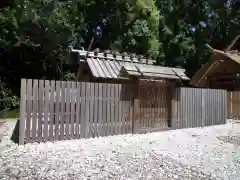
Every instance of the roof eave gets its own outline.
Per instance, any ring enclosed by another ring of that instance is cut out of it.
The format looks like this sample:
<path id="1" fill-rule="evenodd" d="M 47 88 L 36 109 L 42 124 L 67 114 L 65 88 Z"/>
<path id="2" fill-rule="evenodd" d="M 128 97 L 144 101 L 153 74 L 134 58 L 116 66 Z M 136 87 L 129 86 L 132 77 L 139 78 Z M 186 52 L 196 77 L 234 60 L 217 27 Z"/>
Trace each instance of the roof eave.
<path id="1" fill-rule="evenodd" d="M 217 56 L 221 55 L 221 57 L 227 58 L 234 61 L 238 63 L 240 63 L 240 62 L 238 62 L 233 58 L 232 58 L 231 54 L 229 54 L 226 52 L 214 49 L 213 52 L 213 53 L 209 61 L 206 62 L 194 75 L 191 79 L 189 83 L 191 85 L 197 87 L 202 87 L 201 84 L 204 79 L 209 73 L 210 72 L 219 65 L 219 61 L 217 61 L 221 58 L 217 57 L 219 58 L 214 57 Z"/>
<path id="2" fill-rule="evenodd" d="M 206 62 L 193 76 L 190 80 L 189 83 L 191 86 L 200 87 L 200 85 L 203 79 L 205 78 L 209 71 L 211 71 L 211 70 L 214 66 L 217 60 L 215 57 L 217 54 L 222 54 L 222 55 L 226 54 L 224 52 L 219 50 L 213 49 L 213 53 L 209 61 Z"/>

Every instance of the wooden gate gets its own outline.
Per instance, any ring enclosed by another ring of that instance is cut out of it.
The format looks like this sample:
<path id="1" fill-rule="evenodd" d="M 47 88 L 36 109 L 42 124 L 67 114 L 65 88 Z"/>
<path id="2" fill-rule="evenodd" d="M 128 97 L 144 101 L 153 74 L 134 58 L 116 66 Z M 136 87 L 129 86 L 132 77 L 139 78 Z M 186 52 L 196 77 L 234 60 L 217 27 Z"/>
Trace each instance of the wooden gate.
<path id="1" fill-rule="evenodd" d="M 171 107 L 172 89 L 170 85 L 168 85 L 158 82 L 144 81 L 139 83 L 139 124 L 140 132 L 146 132 L 155 131 L 168 128 L 170 126 L 171 112 Z"/>

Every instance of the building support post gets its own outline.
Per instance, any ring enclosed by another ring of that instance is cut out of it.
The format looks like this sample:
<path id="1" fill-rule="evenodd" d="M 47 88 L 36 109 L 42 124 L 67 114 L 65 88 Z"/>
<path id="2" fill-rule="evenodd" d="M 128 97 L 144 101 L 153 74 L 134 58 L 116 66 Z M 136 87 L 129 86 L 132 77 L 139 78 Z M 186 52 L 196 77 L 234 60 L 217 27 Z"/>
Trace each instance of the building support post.
<path id="1" fill-rule="evenodd" d="M 139 113 L 140 109 L 139 98 L 139 80 L 138 78 L 134 78 L 134 85 L 133 90 L 134 88 L 133 104 L 133 122 L 132 120 L 133 124 L 133 133 L 135 134 L 140 132 L 140 118 Z"/>

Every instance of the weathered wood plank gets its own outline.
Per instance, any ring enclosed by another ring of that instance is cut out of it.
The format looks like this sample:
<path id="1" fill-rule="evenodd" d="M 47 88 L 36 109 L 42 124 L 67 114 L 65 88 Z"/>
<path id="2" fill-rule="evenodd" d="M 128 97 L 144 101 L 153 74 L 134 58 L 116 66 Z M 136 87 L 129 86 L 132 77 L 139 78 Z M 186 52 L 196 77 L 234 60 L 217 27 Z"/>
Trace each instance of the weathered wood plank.
<path id="1" fill-rule="evenodd" d="M 80 138 L 80 127 L 79 129 L 80 123 L 80 113 L 82 113 L 81 110 L 81 104 L 80 104 L 82 100 L 81 91 L 81 83 L 79 82 L 77 82 L 76 87 L 76 94 L 75 98 L 76 102 L 76 119 L 75 134 L 75 138 Z"/>
<path id="2" fill-rule="evenodd" d="M 49 140 L 52 141 L 54 140 L 53 130 L 54 124 L 54 104 L 57 102 L 53 100 L 55 99 L 54 97 L 56 93 L 54 92 L 56 92 L 55 89 L 55 81 L 51 80 L 53 81 L 50 81 L 50 102 L 49 100 L 50 107 L 49 111 L 50 113 L 49 118 L 50 116 L 49 123 L 50 123 L 49 128 Z"/>
<path id="3" fill-rule="evenodd" d="M 116 84 L 115 87 L 115 95 L 114 93 L 115 99 L 114 97 L 115 101 L 115 126 L 116 124 L 115 133 L 116 135 L 120 134 L 121 127 L 120 124 L 120 114 L 119 116 L 120 112 L 120 105 L 119 94 L 119 90 L 121 86 L 118 84 Z"/>
<path id="4" fill-rule="evenodd" d="M 112 84 L 110 84 L 110 100 L 111 104 L 110 108 L 111 108 L 110 118 L 111 116 L 110 121 L 111 122 L 110 129 L 110 135 L 114 135 L 115 129 L 115 123 L 114 125 L 115 121 L 114 123 L 115 117 L 114 118 L 115 114 L 115 109 L 114 94 L 114 85 Z"/>
<path id="5" fill-rule="evenodd" d="M 26 83 L 26 79 L 21 79 L 21 94 L 20 111 L 20 123 L 19 140 L 19 144 L 22 145 L 24 144 L 25 135 L 26 127 L 25 128 L 26 120 L 26 90 L 27 88 Z"/>
<path id="6" fill-rule="evenodd" d="M 98 101 L 98 107 L 97 105 L 98 109 L 98 124 L 99 122 L 98 129 L 98 136 L 103 136 L 103 122 L 104 124 L 103 115 L 103 86 L 106 84 L 101 84 L 100 82 L 99 86 Z"/>
<path id="7" fill-rule="evenodd" d="M 86 92 L 85 90 L 86 94 L 85 109 L 86 110 L 85 123 L 85 138 L 88 138 L 89 136 L 90 131 L 89 129 L 89 125 L 91 122 L 90 117 L 91 119 L 90 114 L 90 106 L 91 108 L 90 103 L 91 103 L 90 99 L 91 91 L 91 87 L 92 83 L 86 83 Z"/>
<path id="8" fill-rule="evenodd" d="M 87 137 L 92 137 L 93 135 L 94 130 L 93 129 L 94 125 L 93 127 L 94 119 L 94 84 L 96 83 L 91 83 L 90 86 L 90 99 L 88 100 L 90 100 L 89 104 L 90 102 L 89 107 L 89 136 Z"/>
<path id="9" fill-rule="evenodd" d="M 125 134 L 125 124 L 124 124 L 127 112 L 126 109 L 127 109 L 126 92 L 127 91 L 126 84 L 123 84 L 122 86 L 120 98 L 121 104 L 120 102 L 121 106 L 121 115 L 122 113 L 121 117 L 122 115 L 121 120 L 121 134 Z"/>
<path id="10" fill-rule="evenodd" d="M 71 87 L 70 102 L 71 103 L 70 110 L 70 121 L 71 125 L 70 130 L 70 137 L 72 140 L 75 136 L 74 128 L 76 120 L 76 112 L 75 108 L 76 100 L 75 102 L 76 94 L 76 82 L 71 82 Z"/>
<path id="11" fill-rule="evenodd" d="M 103 84 L 102 101 L 102 122 L 103 126 L 101 127 L 103 127 L 102 132 L 103 130 L 102 135 L 102 136 L 106 136 L 107 134 L 107 124 L 106 126 L 107 120 L 107 84 Z"/>
<path id="12" fill-rule="evenodd" d="M 119 95 L 119 133 L 122 134 L 124 133 L 122 131 L 123 127 L 122 121 L 123 119 L 123 114 L 124 116 L 123 111 L 123 104 L 124 102 L 122 96 L 123 84 L 122 84 L 119 89 L 119 93 L 118 91 Z"/>
<path id="13" fill-rule="evenodd" d="M 109 84 L 107 84 L 107 118 L 106 116 L 107 120 L 107 124 L 106 129 L 107 134 L 105 135 L 110 135 L 111 133 L 111 119 L 110 121 L 111 117 L 111 99 L 110 95 L 111 91 L 111 85 Z"/>
<path id="14" fill-rule="evenodd" d="M 66 112 L 65 127 L 65 139 L 70 139 L 70 104 L 71 106 L 70 101 L 70 96 L 71 96 L 70 92 L 71 86 L 71 82 L 67 82 L 66 95 Z"/>
<path id="15" fill-rule="evenodd" d="M 27 79 L 27 114 L 26 118 L 27 116 L 26 121 L 26 140 L 27 144 L 29 142 L 31 142 L 31 124 L 32 114 L 31 116 L 32 112 L 32 79 Z"/>
<path id="16" fill-rule="evenodd" d="M 94 105 L 93 109 L 94 107 L 93 116 L 93 136 L 91 137 L 95 137 L 98 136 L 98 131 L 97 133 L 98 125 L 98 118 L 99 118 L 98 114 L 98 110 L 99 106 L 98 107 L 99 95 L 99 83 L 94 83 L 94 87 L 93 85 L 94 90 L 92 91 L 94 91 L 93 96 Z"/>
<path id="17" fill-rule="evenodd" d="M 43 138 L 44 142 L 48 141 L 49 131 L 49 99 L 50 91 L 49 93 L 50 88 L 49 86 L 49 82 L 50 81 L 46 80 L 44 82 L 44 119 L 43 134 Z"/>
<path id="18" fill-rule="evenodd" d="M 44 82 L 43 80 L 39 80 L 39 89 L 37 90 L 39 90 L 38 94 L 39 92 L 38 101 L 39 105 L 38 120 L 38 142 L 42 142 L 43 136 L 43 131 L 42 129 L 44 117 L 43 118 L 44 110 L 44 99 L 43 101 L 44 95 Z"/>
<path id="19" fill-rule="evenodd" d="M 139 133 L 140 126 L 139 115 L 139 80 L 136 79 L 135 83 L 134 98 L 134 111 L 133 109 L 134 115 L 133 115 L 134 117 L 133 119 L 134 123 L 134 133 Z"/>
<path id="20" fill-rule="evenodd" d="M 133 108 L 132 104 L 134 103 L 132 103 L 133 97 L 133 93 L 132 88 L 130 89 L 131 91 L 127 93 L 127 91 L 123 92 L 125 93 L 125 97 L 129 97 L 127 99 L 127 104 L 128 106 L 127 105 L 128 110 L 127 108 L 128 116 L 128 121 L 130 124 L 130 132 L 133 133 Z M 126 96 L 126 92 L 128 95 L 129 96 Z M 128 84 L 127 86 L 129 86 Z"/>
<path id="21" fill-rule="evenodd" d="M 88 114 L 86 107 L 86 97 L 87 99 L 86 89 L 87 87 L 85 82 L 82 82 L 80 85 L 80 101 L 81 105 L 80 116 L 80 125 L 81 123 L 80 130 L 80 137 L 83 138 L 87 136 L 85 136 L 87 128 L 86 125 L 87 123 L 86 122 L 88 121 L 88 117 L 87 112 Z"/>
<path id="22" fill-rule="evenodd" d="M 56 81 L 56 88 L 55 103 L 56 103 L 54 112 L 55 112 L 54 120 L 55 128 L 54 138 L 55 140 L 59 140 L 60 138 L 60 121 L 61 117 L 60 119 L 61 112 L 60 107 L 61 109 L 60 103 L 61 105 L 61 101 L 60 97 L 61 99 L 60 93 L 61 83 L 60 81 Z"/>
<path id="23" fill-rule="evenodd" d="M 32 140 L 34 143 L 37 139 L 37 127 L 38 111 L 38 80 L 33 80 L 33 110 L 32 112 L 33 114 L 32 119 L 33 117 L 32 123 L 33 121 L 32 128 Z"/>
<path id="24" fill-rule="evenodd" d="M 61 91 L 60 90 L 61 94 L 61 99 L 60 97 L 61 104 L 60 102 L 61 106 L 61 110 L 59 120 L 60 118 L 60 140 L 64 140 L 65 138 L 65 129 L 66 113 L 66 96 L 65 98 L 66 90 L 66 82 L 62 81 L 61 82 L 61 89 L 60 87 Z"/>

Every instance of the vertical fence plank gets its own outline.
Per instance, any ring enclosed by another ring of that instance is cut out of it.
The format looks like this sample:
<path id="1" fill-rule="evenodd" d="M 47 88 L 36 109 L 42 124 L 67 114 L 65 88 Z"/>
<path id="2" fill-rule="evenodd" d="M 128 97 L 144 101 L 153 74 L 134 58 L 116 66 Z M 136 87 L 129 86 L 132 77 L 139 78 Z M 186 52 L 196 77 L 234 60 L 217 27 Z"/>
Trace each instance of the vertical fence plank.
<path id="1" fill-rule="evenodd" d="M 204 89 L 200 89 L 201 93 L 202 100 L 201 105 L 201 114 L 202 112 L 201 121 L 201 126 L 204 127 L 207 122 L 206 123 L 207 119 L 205 118 L 207 118 L 207 114 L 205 110 L 205 106 L 207 105 L 206 100 L 206 99 L 208 96 L 207 95 L 207 91 L 206 93 Z"/>
<path id="2" fill-rule="evenodd" d="M 94 84 L 96 83 L 91 83 L 90 86 L 90 96 L 89 107 L 90 105 L 89 110 L 89 124 L 90 122 L 89 127 L 89 136 L 87 137 L 92 137 L 93 135 L 94 130 L 93 132 L 94 115 Z"/>
<path id="3" fill-rule="evenodd" d="M 240 93 L 238 92 L 236 92 L 237 96 L 236 99 L 237 97 L 237 104 L 236 108 L 237 106 L 236 111 L 235 119 L 239 119 L 239 113 L 237 112 L 240 112 L 240 106 L 239 108 L 240 102 Z"/>
<path id="4" fill-rule="evenodd" d="M 114 127 L 113 131 L 113 135 L 115 135 L 119 132 L 117 132 L 118 128 L 118 118 L 117 120 L 118 116 L 118 112 L 117 105 L 116 95 L 117 91 L 116 93 L 117 84 L 113 84 L 112 95 L 113 109 L 114 109 L 113 112 L 114 110 L 113 119 L 113 123 Z"/>
<path id="5" fill-rule="evenodd" d="M 158 84 L 157 86 L 154 87 L 153 85 L 152 92 L 152 98 L 151 96 L 152 100 L 151 99 L 152 103 L 152 110 L 153 108 L 152 116 L 154 127 L 158 127 L 160 123 L 161 126 L 162 124 L 162 122 L 160 121 L 158 116 L 157 115 L 156 116 L 158 107 L 157 104 L 157 91 L 159 88 Z"/>
<path id="6" fill-rule="evenodd" d="M 56 81 L 56 84 L 55 88 L 56 86 L 55 103 L 54 101 L 55 105 L 55 108 L 54 113 L 55 111 L 54 119 L 54 123 L 55 127 L 54 132 L 55 132 L 54 134 L 54 138 L 55 140 L 59 140 L 60 139 L 59 135 L 60 129 L 60 115 L 61 109 L 60 111 L 61 106 L 60 105 L 61 101 L 60 97 L 61 99 L 60 93 L 61 83 L 60 81 Z"/>
<path id="7" fill-rule="evenodd" d="M 224 92 L 225 96 L 224 97 L 223 108 L 227 106 L 228 105 L 227 102 L 228 104 L 227 99 L 227 91 Z M 227 109 L 226 107 L 224 112 L 223 110 L 223 116 L 226 117 L 226 120 L 225 118 L 223 123 L 226 123 L 227 122 L 227 112 L 228 114 Z"/>
<path id="8" fill-rule="evenodd" d="M 66 82 L 62 81 L 61 82 L 61 89 L 60 87 L 61 91 L 60 90 L 61 94 L 61 99 L 60 97 L 61 104 L 60 102 L 61 106 L 61 110 L 59 119 L 60 121 L 60 140 L 63 140 L 67 138 L 65 138 L 66 134 L 65 129 L 66 115 L 67 117 L 66 112 Z"/>
<path id="9" fill-rule="evenodd" d="M 237 91 L 235 94 L 235 101 L 236 105 L 235 108 L 234 119 L 238 119 L 238 113 L 237 113 L 239 110 L 239 105 L 238 107 L 239 103 L 239 94 Z"/>
<path id="10" fill-rule="evenodd" d="M 26 90 L 27 94 L 27 105 L 26 109 L 27 108 L 26 129 L 26 141 L 27 143 L 31 141 L 31 128 L 32 130 L 31 126 L 32 112 L 32 79 L 27 79 L 27 92 Z"/>
<path id="11" fill-rule="evenodd" d="M 88 120 L 87 114 L 86 103 L 87 94 L 86 93 L 86 84 L 87 83 L 83 82 L 81 83 L 80 84 L 80 101 L 81 105 L 79 106 L 81 107 L 80 114 L 81 112 L 80 117 L 80 137 L 83 138 L 87 136 L 85 136 L 86 132 L 86 125 L 85 125 Z"/>
<path id="12" fill-rule="evenodd" d="M 129 101 L 128 97 L 127 96 L 128 85 L 126 84 L 125 83 L 122 87 L 121 95 L 122 107 L 122 115 L 123 113 L 121 122 L 122 126 L 121 133 L 124 134 L 125 134 L 125 120 L 126 122 L 128 117 L 129 119 L 129 120 L 131 124 L 130 123 L 130 128 L 132 128 L 132 117 L 129 118 L 128 116 L 131 114 L 129 114 L 132 109 L 131 108 L 128 103 Z"/>
<path id="13" fill-rule="evenodd" d="M 179 109 L 178 113 L 179 119 L 180 128 L 184 128 L 183 123 L 183 113 L 182 115 L 183 107 L 181 105 L 182 98 L 182 94 L 183 88 L 179 88 L 179 95 L 178 99 L 179 97 L 178 106 L 178 111 Z"/>
<path id="14" fill-rule="evenodd" d="M 71 82 L 70 89 L 70 125 L 71 123 L 70 132 L 70 139 L 73 139 L 75 136 L 74 128 L 76 120 L 76 116 L 75 105 L 76 102 L 75 101 L 76 91 L 75 93 L 76 89 L 76 82 Z"/>
<path id="15" fill-rule="evenodd" d="M 112 96 L 111 96 L 113 108 L 113 116 L 112 114 L 113 119 L 110 120 L 112 120 L 113 128 L 112 135 L 118 134 L 117 133 L 117 111 L 116 106 L 117 108 L 116 103 L 116 84 L 112 84 Z"/>
<path id="16" fill-rule="evenodd" d="M 38 80 L 33 80 L 33 109 L 32 113 L 33 113 L 32 119 L 33 117 L 32 123 L 33 121 L 32 128 L 32 140 L 34 143 L 37 139 L 37 123 L 38 115 L 37 117 L 38 111 Z"/>
<path id="17" fill-rule="evenodd" d="M 115 102 L 115 122 L 116 126 L 115 131 L 116 131 L 115 133 L 116 135 L 120 134 L 120 127 L 121 129 L 120 124 L 120 117 L 119 115 L 120 111 L 120 107 L 119 92 L 120 86 L 121 85 L 117 84 L 115 86 L 115 98 L 114 96 Z"/>
<path id="18" fill-rule="evenodd" d="M 21 79 L 21 95 L 20 112 L 20 123 L 19 140 L 19 144 L 22 145 L 24 144 L 25 136 L 26 127 L 25 129 L 26 118 L 26 87 L 27 89 L 26 84 L 26 79 Z"/>
<path id="19" fill-rule="evenodd" d="M 138 133 L 140 132 L 140 128 L 139 113 L 139 89 L 140 85 L 139 84 L 139 80 L 136 80 L 135 83 L 136 83 L 134 87 L 135 88 L 134 91 L 134 101 L 133 110 L 134 108 L 133 113 L 134 111 L 133 117 L 134 129 L 134 133 Z"/>
<path id="20" fill-rule="evenodd" d="M 127 97 L 128 85 L 124 84 L 122 87 L 121 95 L 122 107 L 122 115 L 123 113 L 121 121 L 122 126 L 121 133 L 124 134 L 128 131 L 124 131 L 126 130 L 125 122 L 126 122 L 128 117 L 131 110 L 131 108 L 128 103 L 129 103 L 129 99 L 128 98 L 130 97 Z M 131 123 L 130 125 L 132 129 L 132 118 L 130 118 L 130 123 Z M 129 96 L 129 93 L 128 94 Z"/>
<path id="21" fill-rule="evenodd" d="M 155 104 L 155 109 L 157 109 L 155 113 L 159 114 L 158 115 L 155 120 L 157 124 L 158 123 L 162 124 L 165 121 L 163 112 L 162 111 L 166 112 L 165 111 L 164 104 L 165 104 L 164 93 L 165 89 L 161 86 L 156 84 L 158 86 L 154 89 L 156 89 L 156 92 L 154 92 L 154 99 L 156 106 Z M 151 123 L 152 122 L 148 122 L 149 124 L 150 125 Z M 150 128 L 152 127 L 148 127 Z"/>
<path id="22" fill-rule="evenodd" d="M 86 94 L 85 107 L 86 112 L 85 116 L 86 114 L 85 123 L 85 138 L 89 137 L 90 136 L 89 133 L 90 133 L 89 126 L 91 122 L 90 111 L 91 113 L 90 109 L 91 103 L 90 99 L 91 97 L 90 98 L 92 91 L 91 93 L 91 89 L 92 83 L 86 83 L 86 92 L 85 90 Z"/>
<path id="23" fill-rule="evenodd" d="M 76 132 L 75 136 L 76 138 L 80 138 L 80 127 L 79 129 L 80 124 L 80 120 L 81 106 L 80 102 L 82 101 L 81 91 L 80 87 L 81 88 L 80 84 L 81 85 L 79 82 L 77 82 L 76 87 L 76 94 L 75 98 L 76 104 L 76 119 L 75 134 Z"/>
<path id="24" fill-rule="evenodd" d="M 227 108 L 228 112 L 228 118 L 231 119 L 232 117 L 232 105 L 231 92 L 227 92 L 227 96 L 228 102 L 227 100 L 228 106 L 228 110 Z"/>
<path id="25" fill-rule="evenodd" d="M 41 129 L 43 129 L 42 125 L 43 127 L 43 122 L 44 116 L 43 118 L 44 112 L 44 98 L 43 100 L 44 96 L 44 82 L 43 80 L 39 80 L 39 95 L 38 99 L 39 107 L 38 117 L 39 115 L 38 122 L 38 140 L 40 143 L 43 139 L 43 130 Z"/>
<path id="26" fill-rule="evenodd" d="M 171 103 L 171 127 L 176 128 L 177 120 L 177 106 L 176 108 L 177 102 L 177 94 L 176 89 L 174 85 L 172 85 L 171 92 L 172 96 Z"/>
<path id="27" fill-rule="evenodd" d="M 55 88 L 55 81 L 51 80 L 53 81 L 50 81 L 50 94 L 49 92 L 50 96 L 49 101 L 50 106 L 49 111 L 49 119 L 50 117 L 49 122 L 49 138 L 47 138 L 51 141 L 55 140 L 54 139 L 53 137 L 54 137 L 53 133 L 54 121 L 54 104 L 57 102 L 53 100 L 55 99 L 54 97 L 56 93 Z"/>
<path id="28" fill-rule="evenodd" d="M 180 100 L 180 91 L 181 89 L 180 88 L 176 88 L 176 122 L 177 120 L 176 128 L 181 128 L 180 119 L 180 110 L 179 106 Z"/>
<path id="29" fill-rule="evenodd" d="M 106 126 L 107 122 L 107 110 L 108 112 L 107 105 L 107 84 L 103 84 L 103 89 L 102 102 L 103 100 L 102 109 L 103 109 L 102 112 L 102 117 L 103 129 L 102 136 L 108 135 L 107 134 L 107 124 Z"/>
<path id="30" fill-rule="evenodd" d="M 70 120 L 71 116 L 70 115 L 70 104 L 71 106 L 70 102 L 71 104 L 70 100 L 71 101 L 70 97 L 71 99 L 70 95 L 71 97 L 71 92 L 70 92 L 72 88 L 71 87 L 71 82 L 67 82 L 66 95 L 66 116 L 65 129 L 65 133 L 66 139 L 70 139 Z"/>
<path id="31" fill-rule="evenodd" d="M 233 104 L 232 109 L 232 119 L 234 119 L 235 113 L 236 109 L 235 111 L 236 107 L 236 98 L 235 94 L 237 93 L 233 92 L 232 93 L 232 106 Z"/>
<path id="32" fill-rule="evenodd" d="M 224 96 L 225 95 L 221 93 L 223 92 L 224 91 L 218 90 L 217 91 L 215 95 L 215 99 L 216 98 L 214 102 L 214 104 L 216 104 L 216 109 L 215 113 L 217 117 L 218 118 L 214 118 L 213 120 L 213 124 L 216 125 L 222 124 L 220 123 L 221 121 L 221 114 L 220 109 L 224 110 L 221 108 L 221 101 L 222 103 L 221 99 L 222 101 Z M 214 93 L 212 92 L 211 92 L 211 97 Z M 223 98 L 222 96 L 222 99 L 220 95 L 221 95 L 222 94 Z M 217 103 L 218 101 L 219 103 L 218 105 Z M 214 112 L 214 109 L 213 110 Z"/>
<path id="33" fill-rule="evenodd" d="M 103 118 L 103 88 L 104 84 L 99 84 L 99 88 L 98 99 L 98 107 L 97 105 L 98 109 L 98 136 L 103 136 L 103 127 L 104 123 Z"/>
<path id="34" fill-rule="evenodd" d="M 99 105 L 98 107 L 99 95 L 99 83 L 94 83 L 93 90 L 94 93 L 93 94 L 94 107 L 93 108 L 93 136 L 91 137 L 95 137 L 98 136 L 97 130 L 98 128 L 98 111 Z"/>
<path id="35" fill-rule="evenodd" d="M 238 107 L 239 102 L 238 101 L 238 93 L 236 92 L 234 92 L 234 102 L 235 100 L 234 114 L 233 119 L 236 119 L 237 115 Z"/>
<path id="36" fill-rule="evenodd" d="M 114 104 L 114 98 L 113 100 L 114 96 L 114 85 L 112 84 L 110 84 L 110 105 L 111 103 L 110 108 L 111 108 L 110 115 L 111 119 L 110 117 L 110 135 L 113 135 L 114 133 L 114 127 L 115 129 L 114 122 L 114 114 L 115 116 L 114 107 L 115 109 Z"/>
<path id="37" fill-rule="evenodd" d="M 105 135 L 110 135 L 111 133 L 111 120 L 110 122 L 111 116 L 111 99 L 110 95 L 111 91 L 111 85 L 109 84 L 107 84 L 107 122 L 106 126 L 107 132 L 106 130 L 107 134 Z"/>
<path id="38" fill-rule="evenodd" d="M 49 82 L 50 81 L 46 80 L 43 82 L 45 83 L 44 86 L 44 122 L 43 133 L 44 131 L 43 136 L 44 141 L 45 143 L 48 139 L 49 133 L 49 119 L 50 121 L 49 112 L 49 99 L 50 91 L 49 93 L 50 88 L 49 86 Z"/>
<path id="39" fill-rule="evenodd" d="M 125 84 L 123 84 L 120 92 L 120 98 L 121 104 L 120 102 L 121 108 L 121 115 L 122 113 L 121 118 L 121 134 L 124 134 L 125 128 L 124 123 L 126 116 L 127 111 L 125 109 L 127 105 L 126 101 L 127 97 L 126 98 L 127 85 Z"/>
<path id="40" fill-rule="evenodd" d="M 122 106 L 123 102 L 121 99 L 121 94 L 122 86 L 124 85 L 120 84 L 122 85 L 118 85 L 117 93 L 118 107 L 118 112 L 119 110 L 118 115 L 118 134 L 122 134 L 121 130 L 122 132 L 122 114 L 123 116 L 122 112 L 123 114 L 122 110 Z"/>
<path id="41" fill-rule="evenodd" d="M 125 92 L 125 98 L 126 97 L 127 97 L 127 101 L 128 107 L 127 111 L 128 113 L 128 121 L 130 124 L 131 133 L 134 133 L 133 128 L 133 95 L 134 97 L 133 93 L 132 88 L 133 90 L 132 86 L 134 85 L 128 85 L 128 88 L 132 87 L 131 88 L 131 89 L 130 93 L 129 93 Z M 127 93 L 127 95 L 126 94 Z"/>

